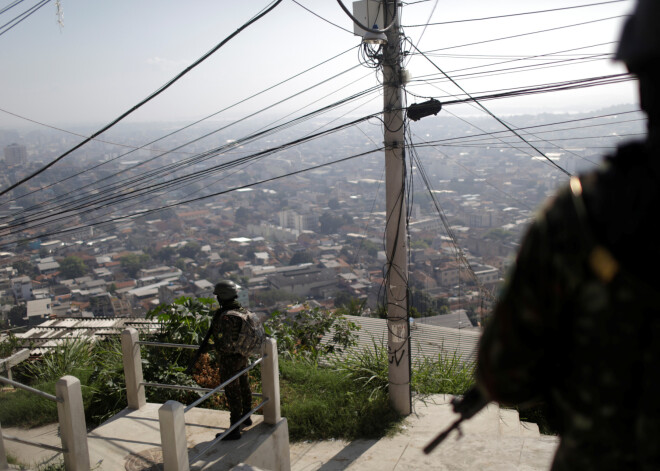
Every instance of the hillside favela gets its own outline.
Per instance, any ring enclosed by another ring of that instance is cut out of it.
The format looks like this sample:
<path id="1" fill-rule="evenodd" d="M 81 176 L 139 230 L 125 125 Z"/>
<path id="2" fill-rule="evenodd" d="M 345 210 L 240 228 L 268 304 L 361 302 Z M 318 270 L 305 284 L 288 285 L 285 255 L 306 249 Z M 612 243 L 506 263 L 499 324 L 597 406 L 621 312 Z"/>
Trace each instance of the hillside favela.
<path id="1" fill-rule="evenodd" d="M 629 0 L 608 1 L 471 2 L 455 7 L 435 1 L 404 3 L 397 0 L 333 2 L 283 0 L 215 5 L 163 5 L 151 0 L 135 9 L 123 0 L 111 8 L 57 0 L 0 6 L 0 47 L 8 52 L 0 111 L 0 469 L 42 470 L 551 470 L 562 430 L 544 400 L 504 406 L 488 400 L 471 402 L 480 343 L 532 222 L 575 177 L 602 167 L 619 146 L 646 138 L 648 121 L 636 98 L 636 77 L 614 60 L 621 28 L 637 2 Z"/>

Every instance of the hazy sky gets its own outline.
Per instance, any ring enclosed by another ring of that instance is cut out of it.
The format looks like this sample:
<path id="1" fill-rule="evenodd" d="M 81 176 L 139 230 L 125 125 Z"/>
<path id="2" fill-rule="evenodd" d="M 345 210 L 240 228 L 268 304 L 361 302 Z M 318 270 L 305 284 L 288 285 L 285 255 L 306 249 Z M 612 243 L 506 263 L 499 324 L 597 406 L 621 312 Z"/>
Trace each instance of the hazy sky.
<path id="1" fill-rule="evenodd" d="M 107 123 L 151 93 L 270 3 L 266 0 L 233 1 L 223 0 L 112 0 L 62 0 L 64 27 L 58 26 L 54 0 L 20 24 L 0 36 L 0 109 L 56 126 Z M 624 72 L 624 68 L 606 59 L 579 64 L 476 78 L 463 74 L 487 69 L 458 70 L 525 56 L 553 53 L 589 46 L 594 47 L 566 52 L 552 60 L 578 59 L 578 55 L 611 54 L 617 40 L 624 18 L 616 18 L 550 32 L 471 46 L 453 47 L 476 42 L 628 14 L 635 3 L 631 0 L 559 12 L 415 28 L 411 26 L 426 23 L 435 7 L 430 23 L 599 3 L 599 0 L 519 0 L 413 1 L 403 8 L 402 21 L 405 34 L 424 51 L 437 51 L 428 56 L 471 93 L 555 82 Z M 358 38 L 312 15 L 291 0 L 285 0 L 275 10 L 245 31 L 163 94 L 128 119 L 135 121 L 187 121 L 204 117 L 359 44 Z M 614 104 L 636 102 L 633 83 L 488 102 L 496 113 L 553 111 L 564 112 L 599 108 Z M 270 116 L 283 116 L 308 104 L 308 111 L 379 83 L 373 70 L 360 66 L 269 111 Z M 358 50 L 352 50 L 343 56 L 270 92 L 219 115 L 216 119 L 234 119 L 265 107 L 359 64 Z M 297 0 L 301 4 L 339 26 L 352 30 L 352 23 L 334 0 Z M 451 84 L 411 82 L 408 90 L 423 96 L 444 96 L 459 93 Z M 382 108 L 382 98 L 376 93 L 337 112 L 364 115 Z M 438 72 L 424 57 L 414 56 L 406 63 L 414 80 Z M 0 15 L 2 25 L 38 1 L 28 0 Z M 25 122 L 0 111 L 0 127 L 21 127 Z M 497 69 L 530 65 L 531 59 L 491 67 Z M 477 114 L 474 109 L 454 107 L 453 112 Z M 11 0 L 0 0 L 0 10 L 10 4 Z"/>

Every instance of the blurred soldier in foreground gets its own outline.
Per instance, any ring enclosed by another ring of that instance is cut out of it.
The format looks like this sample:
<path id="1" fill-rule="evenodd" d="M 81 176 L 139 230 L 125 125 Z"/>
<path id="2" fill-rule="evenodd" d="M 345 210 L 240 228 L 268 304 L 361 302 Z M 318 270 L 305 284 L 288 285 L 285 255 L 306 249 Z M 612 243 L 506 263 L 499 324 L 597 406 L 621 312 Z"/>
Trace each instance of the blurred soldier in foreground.
<path id="1" fill-rule="evenodd" d="M 215 284 L 214 293 L 220 305 L 219 309 L 215 311 L 209 331 L 191 365 L 196 364 L 200 354 L 206 351 L 209 339 L 213 339 L 213 347 L 217 353 L 218 364 L 220 371 L 220 378 L 223 383 L 248 366 L 249 355 L 260 354 L 265 337 L 263 327 L 254 314 L 242 307 L 237 300 L 238 294 L 237 285 L 228 279 Z M 252 410 L 252 397 L 247 374 L 243 374 L 224 388 L 225 393 L 230 410 L 230 422 L 232 426 Z M 241 438 L 240 425 L 226 436 L 224 440 L 236 440 Z M 247 426 L 252 425 L 252 421 L 249 417 L 242 423 Z"/>
<path id="2" fill-rule="evenodd" d="M 481 339 L 477 369 L 477 389 L 483 398 L 510 405 L 545 400 L 560 431 L 561 439 L 552 470 L 603 470 L 660 469 L 660 302 L 656 294 L 658 275 L 655 269 L 660 256 L 655 217 L 660 207 L 660 156 L 658 150 L 660 107 L 660 0 L 639 0 L 634 14 L 626 23 L 617 55 L 639 79 L 641 106 L 648 116 L 648 137 L 646 141 L 622 146 L 614 156 L 607 158 L 604 169 L 571 179 L 570 184 L 554 198 L 532 225 L 518 254 L 515 267 Z"/>

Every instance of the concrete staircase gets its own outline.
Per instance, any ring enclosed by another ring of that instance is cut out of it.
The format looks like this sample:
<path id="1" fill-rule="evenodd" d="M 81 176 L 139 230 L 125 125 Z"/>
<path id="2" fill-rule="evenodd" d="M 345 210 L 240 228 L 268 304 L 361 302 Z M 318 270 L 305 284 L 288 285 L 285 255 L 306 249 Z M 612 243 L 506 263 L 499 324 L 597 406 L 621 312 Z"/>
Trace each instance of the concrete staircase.
<path id="1" fill-rule="evenodd" d="M 471 470 L 525 470 L 549 470 L 559 440 L 555 437 L 540 435 L 537 425 L 521 422 L 515 410 L 500 409 L 495 403 L 490 405 L 461 427 L 462 439 L 455 431 L 428 456 L 421 452 L 425 445 L 457 418 L 450 404 L 451 396 L 435 395 L 414 403 L 415 413 L 406 420 L 403 431 L 395 436 L 376 440 L 306 442 L 291 444 L 291 463 L 293 471 L 373 470 L 377 471 L 400 470 L 445 470 L 450 471 Z"/>
<path id="2" fill-rule="evenodd" d="M 414 414 L 405 420 L 403 431 L 380 440 L 330 441 L 293 443 L 290 447 L 290 464 L 293 471 L 323 471 L 354 470 L 358 471 L 421 470 L 472 471 L 479 470 L 526 471 L 549 470 L 558 442 L 556 437 L 540 435 L 537 425 L 521 422 L 516 411 L 501 408 L 492 404 L 462 426 L 462 439 L 455 431 L 428 456 L 421 452 L 425 445 L 457 418 L 450 404 L 452 396 L 436 395 L 414 402 Z M 148 404 L 139 411 L 126 410 L 88 434 L 91 463 L 99 471 L 113 470 L 142 471 L 161 469 L 162 455 L 157 415 L 159 404 Z M 242 441 L 223 443 L 203 457 L 191 470 L 228 470 L 241 463 L 248 463 L 260 469 L 274 470 L 274 452 L 288 444 L 288 437 L 281 436 L 280 443 L 273 443 L 273 427 L 262 423 L 261 416 L 253 416 L 254 425 L 248 428 Z M 193 409 L 185 419 L 189 423 L 187 438 L 190 456 L 196 455 L 201 448 L 229 425 L 228 412 Z M 19 429 L 6 429 L 7 434 L 28 438 L 45 443 L 58 444 L 57 424 L 45 428 L 23 431 Z M 34 448 L 6 441 L 8 451 L 25 463 L 41 462 L 54 456 L 36 457 Z M 280 469 L 287 469 L 288 460 L 283 459 Z"/>

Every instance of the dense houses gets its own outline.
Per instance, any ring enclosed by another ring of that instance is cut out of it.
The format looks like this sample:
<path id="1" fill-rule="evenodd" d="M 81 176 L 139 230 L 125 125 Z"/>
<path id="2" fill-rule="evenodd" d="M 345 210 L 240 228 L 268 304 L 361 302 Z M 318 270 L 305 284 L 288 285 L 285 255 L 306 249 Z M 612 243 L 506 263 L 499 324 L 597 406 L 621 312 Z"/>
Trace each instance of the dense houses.
<path id="1" fill-rule="evenodd" d="M 142 317 L 160 303 L 170 303 L 179 296 L 211 297 L 213 284 L 223 278 L 234 278 L 244 289 L 244 302 L 264 314 L 305 302 L 335 308 L 357 299 L 364 315 L 382 313 L 386 259 L 383 234 L 386 222 L 382 154 L 373 154 L 337 165 L 331 165 L 264 185 L 248 186 L 250 182 L 290 170 L 291 166 L 317 165 L 340 151 L 357 150 L 365 139 L 356 134 L 349 138 L 331 136 L 324 146 L 314 144 L 274 156 L 266 167 L 255 165 L 237 170 L 226 185 L 241 189 L 151 214 L 136 206 L 122 209 L 111 225 L 88 226 L 84 215 L 71 216 L 69 224 L 77 229 L 51 236 L 41 236 L 37 229 L 27 229 L 19 235 L 29 242 L 6 242 L 0 249 L 0 315 L 3 322 L 12 326 L 33 325 L 54 318 L 103 318 Z M 413 312 L 425 316 L 451 312 L 467 312 L 473 322 L 485 314 L 511 262 L 525 228 L 540 204 L 564 182 L 564 177 L 526 153 L 513 149 L 465 146 L 453 148 L 448 156 L 432 148 L 417 149 L 434 188 L 425 188 L 412 172 L 408 217 L 409 288 L 426 301 Z M 40 148 L 52 153 L 53 143 L 22 144 L 16 132 L 3 144 L 7 170 L 2 185 L 31 170 L 25 159 L 38 163 Z M 469 136 L 470 130 L 440 118 L 426 122 L 431 135 Z M 552 154 L 565 168 L 579 169 L 578 152 L 589 154 L 586 148 L 571 147 L 569 152 Z M 22 217 L 22 209 L 30 204 L 30 198 L 0 207 L 3 222 Z M 157 193 L 158 202 L 167 205 L 180 201 L 183 189 Z M 94 176 L 82 173 L 74 183 L 81 186 L 94 182 Z M 95 159 L 92 151 L 80 157 L 79 166 L 84 166 Z M 105 159 L 112 155 L 111 146 L 100 146 L 97 150 Z M 526 117 L 531 124 L 558 117 Z M 117 170 L 134 163 L 120 160 L 114 164 Z M 60 171 L 71 175 L 75 164 Z"/>

